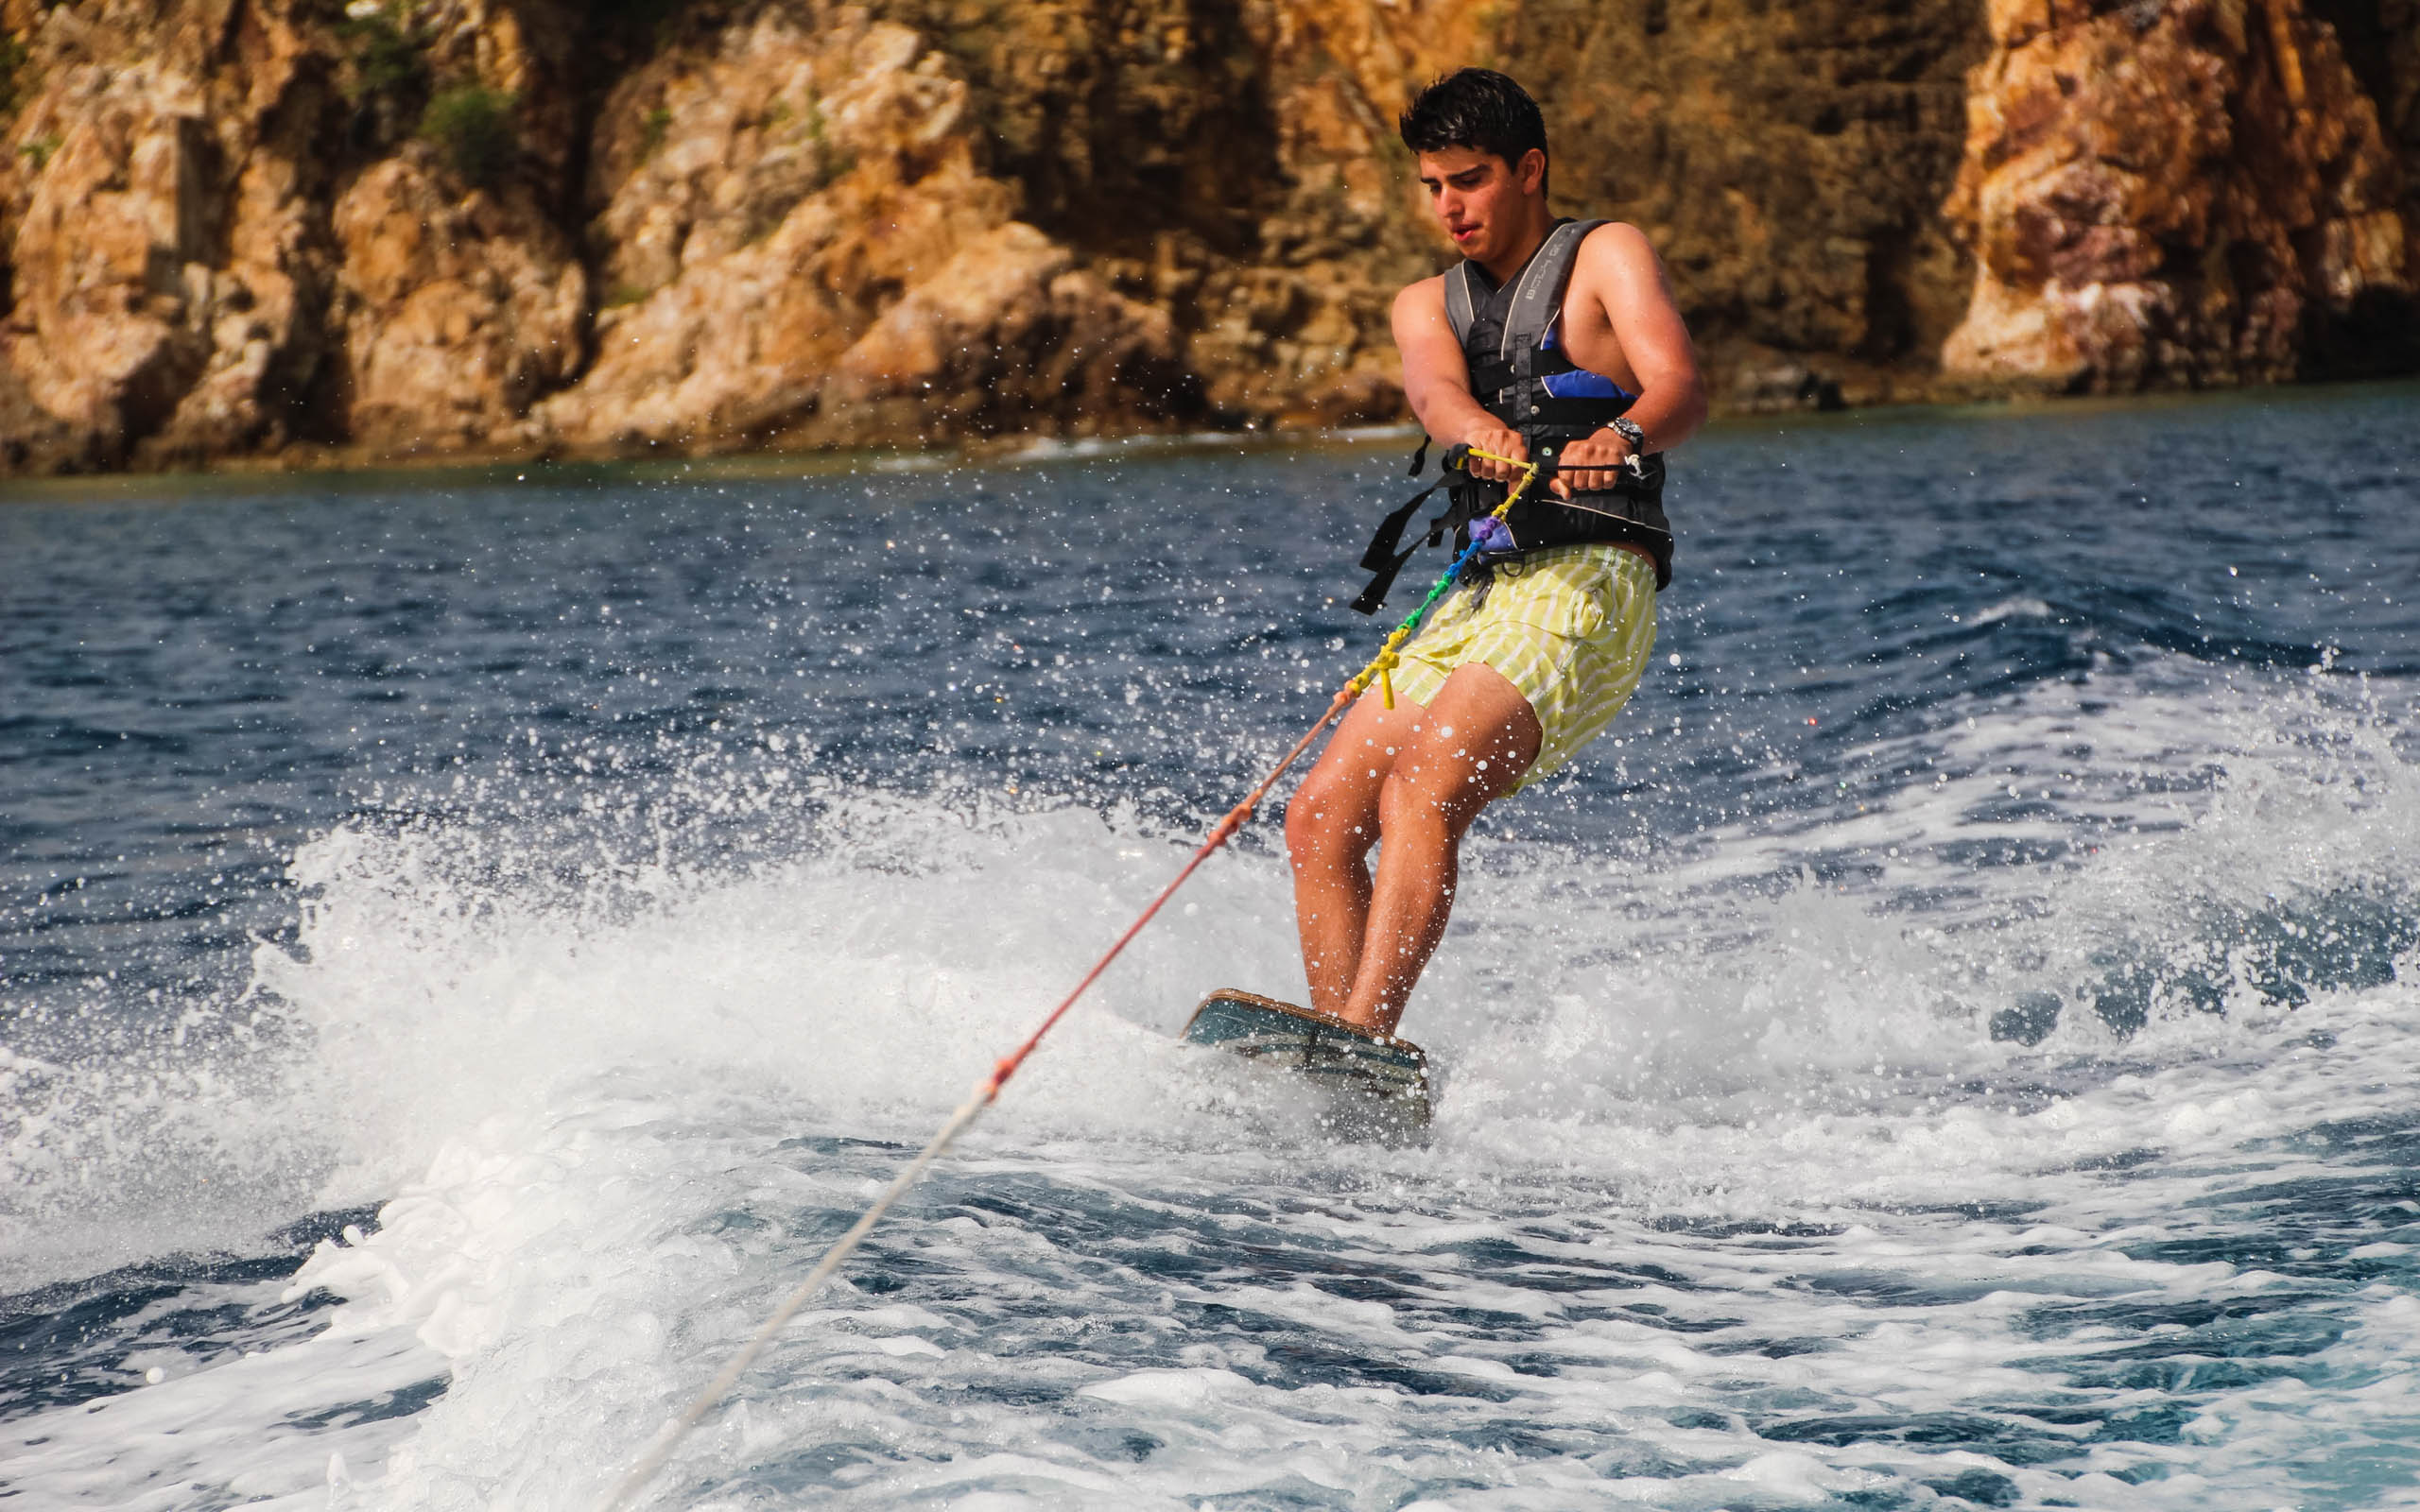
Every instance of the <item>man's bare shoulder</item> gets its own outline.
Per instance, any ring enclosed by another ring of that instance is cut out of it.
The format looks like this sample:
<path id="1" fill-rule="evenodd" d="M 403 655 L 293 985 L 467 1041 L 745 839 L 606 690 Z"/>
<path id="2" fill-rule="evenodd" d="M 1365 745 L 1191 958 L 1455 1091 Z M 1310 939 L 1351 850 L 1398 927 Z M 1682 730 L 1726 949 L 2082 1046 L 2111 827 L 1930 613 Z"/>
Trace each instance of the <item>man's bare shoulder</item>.
<path id="1" fill-rule="evenodd" d="M 1417 281 L 1403 287 L 1394 298 L 1393 312 L 1398 318 L 1410 315 L 1424 315 L 1432 312 L 1442 318 L 1444 306 L 1444 275 L 1441 273 Z"/>
<path id="2" fill-rule="evenodd" d="M 1652 244 L 1641 229 L 1628 222 L 1609 221 L 1595 227 L 1582 241 L 1578 258 L 1584 263 L 1627 262 L 1642 258 L 1651 262 L 1657 258 Z"/>
<path id="3" fill-rule="evenodd" d="M 1443 291 L 1444 284 L 1443 274 L 1412 283 L 1398 292 L 1391 310 L 1391 324 L 1397 346 L 1408 353 L 1442 342 L 1452 344 Z"/>
<path id="4" fill-rule="evenodd" d="M 1661 309 L 1673 303 L 1671 284 L 1662 261 L 1642 229 L 1627 223 L 1610 222 L 1592 231 L 1582 243 L 1573 272 L 1573 293 L 1580 301 L 1600 303 L 1612 318 Z"/>

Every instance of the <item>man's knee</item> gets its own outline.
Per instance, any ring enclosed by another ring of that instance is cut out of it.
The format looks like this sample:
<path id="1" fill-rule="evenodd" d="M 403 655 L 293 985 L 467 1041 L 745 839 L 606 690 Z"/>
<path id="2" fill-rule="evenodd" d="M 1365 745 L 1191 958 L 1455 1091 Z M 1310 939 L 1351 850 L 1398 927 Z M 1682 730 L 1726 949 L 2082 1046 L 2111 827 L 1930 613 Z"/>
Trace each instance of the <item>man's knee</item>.
<path id="1" fill-rule="evenodd" d="M 1391 833 L 1407 825 L 1436 825 L 1449 837 L 1458 837 L 1506 782 L 1505 757 L 1499 752 L 1480 755 L 1462 744 L 1441 740 L 1433 747 L 1412 753 L 1389 778 L 1380 795 L 1379 808 L 1382 829 Z"/>
<path id="2" fill-rule="evenodd" d="M 1376 835 L 1361 833 L 1370 827 L 1358 819 L 1369 808 L 1366 794 L 1355 783 L 1338 779 L 1329 767 L 1316 767 L 1291 798 L 1285 816 L 1285 833 L 1290 857 L 1296 868 L 1340 864 L 1357 860 L 1375 843 Z"/>
<path id="3" fill-rule="evenodd" d="M 1439 787 L 1435 768 L 1407 767 L 1390 775 L 1380 792 L 1378 807 L 1381 832 L 1385 836 L 1408 838 L 1417 833 L 1432 833 L 1443 838 L 1451 838 L 1460 829 L 1452 821 L 1453 806 Z"/>

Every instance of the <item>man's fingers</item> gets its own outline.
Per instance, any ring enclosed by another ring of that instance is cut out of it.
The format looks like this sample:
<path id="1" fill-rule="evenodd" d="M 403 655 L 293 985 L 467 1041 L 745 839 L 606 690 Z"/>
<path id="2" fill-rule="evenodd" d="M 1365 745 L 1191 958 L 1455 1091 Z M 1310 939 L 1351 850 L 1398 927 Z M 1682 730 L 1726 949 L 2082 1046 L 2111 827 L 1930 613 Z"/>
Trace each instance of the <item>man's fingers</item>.
<path id="1" fill-rule="evenodd" d="M 1547 486 L 1556 496 L 1568 498 L 1575 491 L 1589 490 L 1609 487 L 1603 470 L 1564 461 L 1556 470 Z"/>

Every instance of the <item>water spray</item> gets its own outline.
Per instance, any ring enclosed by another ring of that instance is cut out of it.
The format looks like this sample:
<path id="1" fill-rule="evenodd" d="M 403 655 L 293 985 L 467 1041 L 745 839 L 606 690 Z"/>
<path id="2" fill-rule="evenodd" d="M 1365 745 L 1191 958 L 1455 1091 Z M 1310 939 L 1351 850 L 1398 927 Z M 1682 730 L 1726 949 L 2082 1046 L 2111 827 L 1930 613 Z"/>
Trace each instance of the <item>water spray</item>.
<path id="1" fill-rule="evenodd" d="M 1500 524 L 1544 470 L 1543 465 L 1459 444 L 1447 450 L 1440 463 L 1445 471 L 1466 471 L 1474 457 L 1515 469 L 1519 475 L 1495 511 L 1474 523 L 1469 542 L 1409 615 L 1391 632 L 1377 655 L 1336 693 L 1322 714 L 1233 809 L 1214 824 L 1189 859 L 1023 1042 L 1000 1059 L 954 1113 L 711 1381 L 665 1428 L 600 1505 L 599 1512 L 621 1512 L 663 1469 L 682 1441 L 729 1392 L 776 1335 L 838 1269 L 887 1212 L 981 1115 L 1041 1042 L 1195 871 L 1252 818 L 1259 804 L 1297 760 L 1374 681 L 1388 708 L 1395 707 L 1391 673 L 1401 662 L 1401 650 L 1435 604 L 1499 538 L 1484 527 Z"/>

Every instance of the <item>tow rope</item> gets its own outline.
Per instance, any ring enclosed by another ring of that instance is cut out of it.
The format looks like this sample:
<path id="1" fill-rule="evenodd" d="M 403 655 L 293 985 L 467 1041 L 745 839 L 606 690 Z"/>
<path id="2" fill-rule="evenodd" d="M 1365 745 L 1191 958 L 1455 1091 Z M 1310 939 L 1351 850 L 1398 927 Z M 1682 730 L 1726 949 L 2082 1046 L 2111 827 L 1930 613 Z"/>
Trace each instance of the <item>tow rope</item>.
<path id="1" fill-rule="evenodd" d="M 1025 1040 L 996 1063 L 950 1118 L 691 1402 L 659 1433 L 654 1442 L 600 1505 L 600 1512 L 618 1512 L 661 1470 L 684 1436 L 719 1402 L 777 1334 L 842 1264 L 895 1202 L 906 1194 L 992 1103 L 1043 1040 L 1197 869 L 1248 822 L 1268 793 L 1325 729 L 1376 681 L 1388 710 L 1396 707 L 1391 675 L 1403 646 L 1433 606 L 1487 549 L 1488 534 L 1474 528 L 1473 539 L 1405 620 L 1390 634 L 1377 655 L 1337 692 L 1323 713 L 1246 796 L 1213 826 L 1190 858 Z M 1545 468 L 1457 443 L 1440 458 L 1443 470 L 1466 471 L 1473 457 L 1520 470 L 1518 478 L 1488 519 L 1503 521 Z"/>

